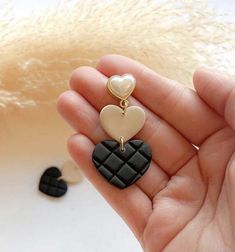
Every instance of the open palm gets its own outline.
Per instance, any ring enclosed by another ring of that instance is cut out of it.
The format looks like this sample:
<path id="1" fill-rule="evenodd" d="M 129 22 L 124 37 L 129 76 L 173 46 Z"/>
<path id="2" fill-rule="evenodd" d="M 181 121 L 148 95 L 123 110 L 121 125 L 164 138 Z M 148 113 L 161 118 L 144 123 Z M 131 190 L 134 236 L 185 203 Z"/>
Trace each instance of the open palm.
<path id="1" fill-rule="evenodd" d="M 110 204 L 127 223 L 146 252 L 214 252 L 235 251 L 235 130 L 235 83 L 231 78 L 206 70 L 198 70 L 194 76 L 194 84 L 196 91 L 190 89 L 159 75 L 138 62 L 119 55 L 106 55 L 101 58 L 96 69 L 89 67 L 80 67 L 73 72 L 70 82 L 71 90 L 67 91 L 60 96 L 58 103 L 58 110 L 67 121 L 78 133 L 72 136 L 68 142 L 69 151 L 84 173 Z M 150 168 L 143 177 L 127 189 L 121 190 L 109 184 L 96 170 L 92 161 L 92 154 L 95 144 L 103 140 L 110 139 L 102 129 L 99 123 L 99 112 L 106 104 L 118 104 L 116 100 L 109 95 L 106 86 L 107 78 L 115 74 L 121 75 L 129 72 L 137 79 L 137 85 L 130 100 L 130 105 L 137 105 L 143 107 L 146 113 L 146 122 L 144 127 L 135 138 L 147 142 L 152 148 L 153 158 Z"/>

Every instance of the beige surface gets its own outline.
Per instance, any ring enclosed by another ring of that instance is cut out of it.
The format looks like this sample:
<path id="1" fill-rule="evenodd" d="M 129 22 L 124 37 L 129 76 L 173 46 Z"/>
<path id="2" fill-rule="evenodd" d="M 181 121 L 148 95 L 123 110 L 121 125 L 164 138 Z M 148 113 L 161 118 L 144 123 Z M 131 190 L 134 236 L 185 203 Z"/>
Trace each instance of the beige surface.
<path id="1" fill-rule="evenodd" d="M 123 114 L 123 110 L 119 107 L 115 105 L 107 105 L 101 110 L 100 115 L 100 122 L 102 126 L 109 136 L 116 140 L 116 141 L 120 142 L 120 137 L 124 137 L 124 141 L 127 141 L 139 132 L 143 126 L 145 121 L 145 113 L 143 109 L 139 107 L 135 106 L 128 107 L 125 114 Z"/>
<path id="2" fill-rule="evenodd" d="M 21 160 L 22 156 L 32 160 L 36 157 L 40 157 L 41 159 L 45 159 L 51 156 L 56 155 L 66 158 L 65 161 L 69 157 L 66 144 L 67 138 L 74 132 L 61 118 L 56 111 L 56 104 L 47 105 L 33 108 L 18 109 L 14 108 L 10 111 L 11 115 L 9 118 L 8 113 L 1 112 L 1 119 L 0 136 L 1 142 L 0 149 L 1 157 L 6 157 Z"/>

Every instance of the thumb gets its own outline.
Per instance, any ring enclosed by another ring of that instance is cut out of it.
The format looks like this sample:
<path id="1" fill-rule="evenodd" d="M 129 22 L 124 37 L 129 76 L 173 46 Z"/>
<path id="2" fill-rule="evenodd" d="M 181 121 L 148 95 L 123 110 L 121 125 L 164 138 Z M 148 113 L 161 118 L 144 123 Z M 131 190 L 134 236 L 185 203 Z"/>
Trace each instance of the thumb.
<path id="1" fill-rule="evenodd" d="M 213 109 L 219 114 L 223 116 L 227 123 L 235 130 L 235 78 L 231 76 L 219 73 L 218 72 L 206 69 L 198 69 L 194 74 L 193 80 L 195 89 L 200 97 Z"/>

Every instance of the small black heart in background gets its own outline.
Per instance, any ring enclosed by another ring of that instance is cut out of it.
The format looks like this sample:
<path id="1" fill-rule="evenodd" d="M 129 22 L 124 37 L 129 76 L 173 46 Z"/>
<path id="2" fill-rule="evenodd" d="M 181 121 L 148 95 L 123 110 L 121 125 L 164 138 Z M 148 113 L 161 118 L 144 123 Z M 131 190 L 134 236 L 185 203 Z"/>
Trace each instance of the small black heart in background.
<path id="1" fill-rule="evenodd" d="M 50 196 L 56 197 L 60 197 L 64 195 L 67 191 L 67 185 L 65 181 L 61 179 L 57 179 L 62 175 L 60 170 L 56 167 L 49 167 L 49 168 L 45 170 L 41 177 L 39 184 L 39 190 L 44 193 Z"/>
<path id="2" fill-rule="evenodd" d="M 125 143 L 125 151 L 121 152 L 119 143 L 115 141 L 111 140 L 103 141 L 96 145 L 92 155 L 93 161 L 98 171 L 105 177 L 107 181 L 121 189 L 125 188 L 137 181 L 147 170 L 149 168 L 152 157 L 151 150 L 147 144 L 140 140 L 132 140 Z"/>

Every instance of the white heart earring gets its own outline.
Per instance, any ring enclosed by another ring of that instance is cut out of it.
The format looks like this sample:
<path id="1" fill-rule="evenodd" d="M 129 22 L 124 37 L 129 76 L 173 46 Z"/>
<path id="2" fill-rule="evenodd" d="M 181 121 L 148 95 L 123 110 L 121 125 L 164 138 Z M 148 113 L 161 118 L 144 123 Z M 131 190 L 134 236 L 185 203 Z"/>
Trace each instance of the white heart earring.
<path id="1" fill-rule="evenodd" d="M 135 182 L 146 172 L 150 165 L 152 157 L 151 150 L 149 146 L 141 140 L 129 140 L 141 130 L 145 122 L 145 113 L 143 109 L 137 106 L 129 106 L 128 98 L 132 93 L 136 85 L 136 80 L 131 74 L 125 74 L 121 76 L 115 75 L 109 78 L 107 85 L 108 90 L 112 95 L 120 100 L 120 107 L 115 105 L 108 105 L 103 108 L 100 113 L 100 122 L 106 133 L 115 140 L 106 140 L 96 145 L 92 156 L 93 162 L 97 169 L 106 180 L 117 187 L 122 189 L 127 187 Z"/>

